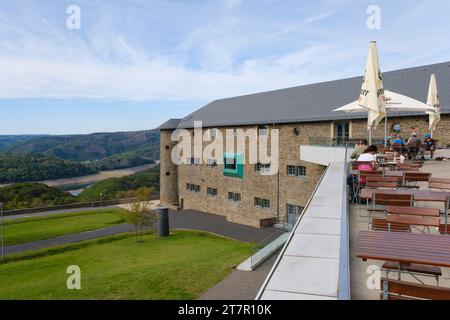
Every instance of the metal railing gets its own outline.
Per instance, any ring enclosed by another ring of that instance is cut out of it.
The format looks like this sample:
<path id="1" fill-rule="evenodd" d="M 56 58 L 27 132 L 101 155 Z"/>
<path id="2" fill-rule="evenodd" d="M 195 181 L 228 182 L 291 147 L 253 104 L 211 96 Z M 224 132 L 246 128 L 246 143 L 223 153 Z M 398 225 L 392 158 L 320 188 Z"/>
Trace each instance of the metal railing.
<path id="1" fill-rule="evenodd" d="M 338 300 L 350 300 L 350 259 L 349 254 L 350 250 L 349 245 L 350 240 L 349 237 L 349 206 L 347 178 L 348 170 L 348 146 L 346 146 L 344 162 L 343 188 L 342 197 L 341 220 L 340 248 L 339 271 Z"/>
<path id="2" fill-rule="evenodd" d="M 309 137 L 309 145 L 316 146 L 342 147 L 347 147 L 352 148 L 358 143 L 361 141 L 361 138 L 355 139 L 357 138 L 341 138 L 333 137 L 335 138 L 327 137 Z M 372 144 L 379 145 L 384 145 L 384 140 L 376 139 L 372 139 Z"/>
<path id="3" fill-rule="evenodd" d="M 94 208 L 103 207 L 122 204 L 131 203 L 141 198 L 120 198 L 122 199 L 99 200 L 88 202 L 72 203 L 59 205 L 28 208 L 9 210 L 2 211 L 5 216 L 40 212 L 62 210 L 68 209 L 85 208 Z M 142 199 L 145 201 L 157 200 L 161 197 L 159 193 L 154 193 L 147 199 Z"/>

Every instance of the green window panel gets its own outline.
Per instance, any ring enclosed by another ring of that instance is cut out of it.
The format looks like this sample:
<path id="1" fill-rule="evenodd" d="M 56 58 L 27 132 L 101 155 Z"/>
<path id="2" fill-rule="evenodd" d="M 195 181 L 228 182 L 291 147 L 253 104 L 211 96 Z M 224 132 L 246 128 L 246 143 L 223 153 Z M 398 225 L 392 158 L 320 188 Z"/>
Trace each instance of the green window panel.
<path id="1" fill-rule="evenodd" d="M 229 153 L 225 153 L 223 157 L 223 175 L 226 176 L 232 177 L 243 178 L 244 173 L 243 154 Z"/>

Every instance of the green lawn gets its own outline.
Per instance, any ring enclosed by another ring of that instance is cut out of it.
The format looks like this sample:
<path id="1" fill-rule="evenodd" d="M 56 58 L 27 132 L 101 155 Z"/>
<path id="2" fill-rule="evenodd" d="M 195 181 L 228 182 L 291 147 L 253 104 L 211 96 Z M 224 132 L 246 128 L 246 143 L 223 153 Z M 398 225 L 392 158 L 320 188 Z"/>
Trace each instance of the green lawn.
<path id="1" fill-rule="evenodd" d="M 0 299 L 194 299 L 199 297 L 202 293 L 227 276 L 233 268 L 251 254 L 251 244 L 241 242 L 201 232 L 191 231 L 174 231 L 169 238 L 157 238 L 154 234 L 146 235 L 142 244 L 136 244 L 133 234 L 129 234 L 88 241 L 83 243 L 24 255 L 11 256 L 0 267 Z M 71 265 L 78 265 L 81 270 L 81 290 L 69 290 L 66 286 L 67 275 L 66 268 Z"/>
<path id="2" fill-rule="evenodd" d="M 96 210 L 62 214 L 54 214 L 46 216 L 31 218 L 24 218 L 5 221 L 5 245 L 10 245 L 51 238 L 63 235 L 93 230 L 101 228 L 126 222 L 124 216 L 124 210 L 113 208 L 112 209 Z"/>

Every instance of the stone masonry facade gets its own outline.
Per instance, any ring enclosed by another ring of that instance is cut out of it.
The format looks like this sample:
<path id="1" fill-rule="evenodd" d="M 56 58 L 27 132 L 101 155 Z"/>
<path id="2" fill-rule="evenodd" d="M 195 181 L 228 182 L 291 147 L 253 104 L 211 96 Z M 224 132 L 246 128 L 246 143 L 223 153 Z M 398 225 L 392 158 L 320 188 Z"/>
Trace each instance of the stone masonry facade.
<path id="1" fill-rule="evenodd" d="M 336 122 L 331 121 L 290 124 L 280 124 L 268 125 L 269 129 L 279 129 L 279 170 L 277 174 L 271 175 L 263 175 L 255 170 L 255 164 L 244 163 L 243 178 L 237 177 L 223 176 L 223 165 L 219 164 L 213 168 L 205 163 L 197 165 L 183 164 L 178 166 L 172 163 L 171 158 L 172 150 L 176 143 L 171 141 L 172 130 L 161 130 L 161 204 L 225 216 L 228 221 L 256 227 L 264 227 L 272 225 L 276 221 L 287 221 L 287 204 L 304 208 L 326 168 L 320 165 L 306 162 L 300 160 L 300 145 L 308 145 L 321 138 L 325 140 L 334 137 Z M 428 131 L 428 124 L 427 117 L 397 117 L 388 120 L 388 130 L 395 123 L 400 123 L 403 136 L 408 136 L 410 132 L 410 127 L 414 126 L 421 136 Z M 435 137 L 440 140 L 440 145 L 445 146 L 450 145 L 450 116 L 442 116 L 442 120 L 438 127 Z M 366 120 L 348 120 L 351 139 L 367 138 Z M 292 176 L 287 174 L 287 166 L 301 166 L 305 168 L 307 174 L 300 176 Z M 267 209 L 255 205 L 255 197 L 269 200 L 270 205 Z M 380 125 L 374 132 L 374 139 L 383 139 L 384 131 L 384 123 Z M 228 192 L 240 193 L 241 201 L 237 202 L 228 200 Z M 201 187 L 198 192 L 187 190 L 187 184 L 193 184 Z M 217 189 L 217 196 L 212 196 L 207 194 L 207 187 Z M 225 129 L 237 129 L 238 127 L 217 128 L 221 131 L 225 139 Z M 258 125 L 238 128 L 245 129 L 251 128 L 258 130 Z M 246 159 L 248 159 L 248 143 L 246 143 Z M 203 142 L 205 147 L 211 142 Z"/>

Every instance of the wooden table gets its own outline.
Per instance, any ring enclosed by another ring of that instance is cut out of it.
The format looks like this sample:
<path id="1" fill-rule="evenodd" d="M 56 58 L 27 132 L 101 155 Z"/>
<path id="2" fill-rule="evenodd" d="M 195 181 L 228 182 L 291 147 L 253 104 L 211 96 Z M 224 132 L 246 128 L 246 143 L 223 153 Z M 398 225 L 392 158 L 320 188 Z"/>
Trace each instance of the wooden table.
<path id="1" fill-rule="evenodd" d="M 358 236 L 357 257 L 365 261 L 369 259 L 385 261 L 392 261 L 406 264 L 411 263 L 443 267 L 450 267 L 450 236 L 432 235 L 417 233 L 387 232 L 385 231 L 360 231 Z"/>
<path id="2" fill-rule="evenodd" d="M 440 202 L 444 203 L 447 201 L 447 197 L 450 197 L 450 192 L 443 192 L 420 190 L 414 190 L 410 189 L 402 190 L 375 189 L 363 188 L 360 193 L 360 197 L 365 200 L 372 199 L 373 194 L 383 193 L 381 194 L 390 194 L 394 195 L 403 194 L 414 195 L 414 201 L 433 202 Z"/>

